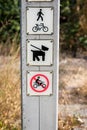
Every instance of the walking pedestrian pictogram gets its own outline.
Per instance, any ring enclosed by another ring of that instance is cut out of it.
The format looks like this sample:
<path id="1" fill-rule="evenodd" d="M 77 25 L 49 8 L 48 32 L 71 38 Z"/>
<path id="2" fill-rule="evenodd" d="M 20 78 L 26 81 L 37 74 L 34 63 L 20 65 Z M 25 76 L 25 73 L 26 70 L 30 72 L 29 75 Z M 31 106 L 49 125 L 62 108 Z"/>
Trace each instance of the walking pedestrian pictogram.
<path id="1" fill-rule="evenodd" d="M 43 22 L 43 15 L 44 15 L 42 11 L 42 10 L 41 8 L 37 14 L 38 18 L 37 17 L 37 21 L 41 19 Z"/>

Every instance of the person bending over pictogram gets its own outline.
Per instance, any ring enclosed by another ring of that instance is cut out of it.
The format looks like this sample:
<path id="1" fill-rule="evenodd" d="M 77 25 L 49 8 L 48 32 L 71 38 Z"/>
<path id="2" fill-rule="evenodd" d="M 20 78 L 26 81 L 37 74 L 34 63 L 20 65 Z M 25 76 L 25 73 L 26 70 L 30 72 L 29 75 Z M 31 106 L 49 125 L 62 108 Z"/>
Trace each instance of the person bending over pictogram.
<path id="1" fill-rule="evenodd" d="M 41 17 L 42 22 L 43 21 L 43 17 L 44 13 L 43 15 L 42 10 L 41 8 L 40 10 L 37 14 L 38 18 L 37 17 L 37 22 Z"/>

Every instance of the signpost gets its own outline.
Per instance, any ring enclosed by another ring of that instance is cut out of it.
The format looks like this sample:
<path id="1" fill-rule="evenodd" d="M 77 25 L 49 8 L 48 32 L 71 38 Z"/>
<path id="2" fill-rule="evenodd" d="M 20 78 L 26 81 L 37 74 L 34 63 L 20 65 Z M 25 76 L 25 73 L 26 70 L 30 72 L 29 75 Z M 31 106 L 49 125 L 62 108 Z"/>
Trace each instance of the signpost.
<path id="1" fill-rule="evenodd" d="M 21 0 L 21 72 L 22 78 L 21 82 L 22 90 L 22 130 L 58 130 L 58 73 L 59 67 L 58 69 L 59 53 L 59 0 Z"/>

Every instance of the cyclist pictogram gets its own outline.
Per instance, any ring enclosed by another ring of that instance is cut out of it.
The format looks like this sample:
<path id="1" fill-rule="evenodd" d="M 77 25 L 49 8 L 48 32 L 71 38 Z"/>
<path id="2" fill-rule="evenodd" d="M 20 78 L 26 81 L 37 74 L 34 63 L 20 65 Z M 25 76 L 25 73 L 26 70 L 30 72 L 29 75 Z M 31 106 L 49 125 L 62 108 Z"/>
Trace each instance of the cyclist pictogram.
<path id="1" fill-rule="evenodd" d="M 37 74 L 33 76 L 30 81 L 30 86 L 34 92 L 36 92 L 40 93 L 46 91 L 49 87 L 49 79 L 47 78 L 48 77 L 43 74 Z"/>
<path id="2" fill-rule="evenodd" d="M 42 29 L 43 32 L 47 32 L 48 31 L 48 27 L 43 24 L 45 23 L 41 23 L 39 24 L 35 24 L 35 25 L 32 29 L 33 32 L 41 31 Z"/>
<path id="3" fill-rule="evenodd" d="M 46 85 L 41 79 L 40 81 L 40 76 L 38 76 L 33 85 L 34 89 L 35 88 L 42 86 L 40 87 L 45 88 L 46 86 Z"/>

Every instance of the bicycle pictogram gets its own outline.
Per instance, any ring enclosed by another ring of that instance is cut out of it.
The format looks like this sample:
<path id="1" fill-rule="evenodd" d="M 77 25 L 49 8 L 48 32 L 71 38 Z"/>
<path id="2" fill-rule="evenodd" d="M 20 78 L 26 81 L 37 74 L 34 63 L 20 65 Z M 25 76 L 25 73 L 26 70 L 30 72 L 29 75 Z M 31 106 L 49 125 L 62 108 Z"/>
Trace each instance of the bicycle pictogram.
<path id="1" fill-rule="evenodd" d="M 48 27 L 43 24 L 45 23 L 41 23 L 39 24 L 35 24 L 35 25 L 32 29 L 33 32 L 41 31 L 42 29 L 43 32 L 47 32 L 48 31 Z"/>

